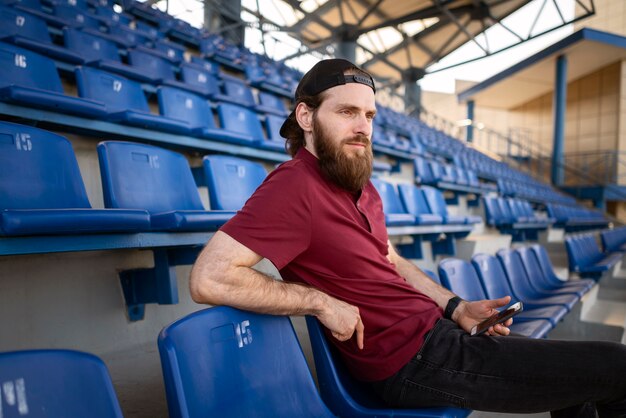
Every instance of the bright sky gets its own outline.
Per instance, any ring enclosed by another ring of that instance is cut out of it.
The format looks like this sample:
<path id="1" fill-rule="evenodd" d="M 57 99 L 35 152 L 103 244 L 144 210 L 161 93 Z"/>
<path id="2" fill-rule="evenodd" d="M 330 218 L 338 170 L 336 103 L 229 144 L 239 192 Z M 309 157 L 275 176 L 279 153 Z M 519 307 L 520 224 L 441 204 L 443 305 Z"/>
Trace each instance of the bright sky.
<path id="1" fill-rule="evenodd" d="M 427 75 L 419 82 L 423 90 L 453 93 L 456 79 L 479 82 L 509 67 L 573 32 L 572 26 L 570 25 L 490 57 L 481 59 L 475 62 Z M 290 25 L 297 20 L 292 8 L 278 0 L 242 0 L 242 5 L 253 10 L 259 8 L 268 18 L 280 24 Z M 524 37 L 528 36 L 528 32 L 544 0 L 535 0 L 504 20 L 503 24 Z M 297 40 L 281 32 L 270 32 L 265 40 L 268 55 L 276 59 L 281 59 L 298 51 L 300 44 Z M 200 28 L 203 23 L 202 3 L 197 0 L 178 0 L 169 2 L 169 13 L 188 22 Z M 477 56 L 478 46 L 471 41 L 427 70 L 433 71 Z M 550 27 L 554 27 L 561 20 L 552 0 L 547 0 L 540 18 L 531 33 L 536 34 Z M 490 50 L 495 50 L 507 45 L 514 39 L 513 35 L 497 24 L 486 32 Z M 248 27 L 246 31 L 246 46 L 255 52 L 263 53 L 260 31 Z M 317 62 L 319 58 L 307 55 L 288 61 L 290 65 L 305 71 Z M 566 19 L 574 14 L 574 0 L 555 0 Z M 387 31 L 379 37 L 373 35 L 370 39 L 371 44 L 393 42 L 391 32 Z M 302 2 L 303 9 L 312 8 L 325 0 L 306 0 Z M 419 30 L 418 25 L 409 26 L 405 24 L 404 30 L 410 33 Z M 242 16 L 244 21 L 252 22 L 257 19 L 245 12 Z M 481 34 L 477 39 L 483 46 L 487 43 Z M 164 4 L 159 2 L 160 7 L 164 9 Z"/>

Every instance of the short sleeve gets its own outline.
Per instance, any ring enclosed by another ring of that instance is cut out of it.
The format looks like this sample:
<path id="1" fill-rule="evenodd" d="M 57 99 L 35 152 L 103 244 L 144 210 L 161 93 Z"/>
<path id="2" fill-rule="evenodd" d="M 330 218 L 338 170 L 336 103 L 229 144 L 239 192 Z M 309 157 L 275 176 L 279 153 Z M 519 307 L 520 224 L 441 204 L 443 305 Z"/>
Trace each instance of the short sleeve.
<path id="1" fill-rule="evenodd" d="M 309 247 L 311 236 L 311 203 L 309 197 L 308 188 L 303 182 L 308 176 L 302 174 L 303 164 L 285 164 L 272 172 L 250 198 L 241 210 L 220 229 L 246 247 L 269 260 L 280 270 Z"/>

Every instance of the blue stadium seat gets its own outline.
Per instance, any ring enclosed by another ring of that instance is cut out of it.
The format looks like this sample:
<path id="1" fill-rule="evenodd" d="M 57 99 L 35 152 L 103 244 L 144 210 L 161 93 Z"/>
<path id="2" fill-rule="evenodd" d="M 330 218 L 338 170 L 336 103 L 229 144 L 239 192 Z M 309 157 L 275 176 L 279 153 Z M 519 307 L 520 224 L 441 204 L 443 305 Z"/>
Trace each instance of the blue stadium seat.
<path id="1" fill-rule="evenodd" d="M 584 289 L 575 289 L 571 287 L 555 287 L 549 286 L 540 265 L 535 252 L 529 247 L 522 247 L 517 249 L 530 282 L 530 283 L 534 290 L 542 294 L 551 295 L 571 294 L 576 295 L 580 298 L 584 295 L 585 291 Z"/>
<path id="2" fill-rule="evenodd" d="M 491 299 L 495 299 L 507 296 L 512 296 L 512 303 L 523 301 L 525 311 L 515 317 L 518 322 L 527 320 L 546 319 L 554 326 L 568 313 L 567 308 L 559 305 L 551 305 L 546 303 L 536 302 L 518 298 L 514 291 L 511 287 L 501 264 L 497 257 L 486 254 L 477 254 L 472 259 L 472 264 L 478 275 L 487 296 Z"/>
<path id="3" fill-rule="evenodd" d="M 214 95 L 214 100 L 222 102 L 230 103 L 250 108 L 255 108 L 256 104 L 253 94 L 249 87 L 241 80 L 229 77 L 225 77 L 222 82 L 222 93 Z"/>
<path id="4" fill-rule="evenodd" d="M 553 288 L 558 288 L 565 287 L 582 290 L 585 293 L 595 286 L 596 282 L 591 279 L 582 279 L 573 281 L 573 280 L 564 281 L 559 278 L 555 272 L 551 261 L 547 252 L 544 247 L 538 244 L 530 246 L 537 257 L 538 261 L 543 273 L 543 277 L 545 278 L 546 285 Z"/>
<path id="5" fill-rule="evenodd" d="M 283 95 L 290 94 L 289 87 L 282 78 L 276 68 L 264 68 L 260 65 L 256 63 L 250 63 L 245 66 L 245 72 L 246 78 L 249 84 L 257 89 L 271 91 Z"/>
<path id="6" fill-rule="evenodd" d="M 292 326 L 288 317 L 257 314 L 221 306 L 193 313 L 164 328 L 159 336 L 158 341 L 170 417 L 175 418 L 214 417 L 233 418 L 252 416 L 259 418 L 326 417 L 333 416 L 321 400 Z"/>
<path id="7" fill-rule="evenodd" d="M 67 350 L 26 350 L 0 353 L 0 380 L 3 386 L 4 402 L 0 393 L 0 414 L 3 418 L 38 417 L 80 417 L 103 418 L 122 418 L 122 412 L 108 371 L 104 363 L 98 357 L 82 352 Z"/>
<path id="8" fill-rule="evenodd" d="M 285 117 L 269 114 L 266 115 L 264 124 L 266 133 L 266 139 L 262 140 L 258 145 L 259 148 L 285 153 L 286 152 L 285 145 L 286 145 L 285 140 L 280 134 L 280 129 L 285 119 Z"/>
<path id="9" fill-rule="evenodd" d="M 263 129 L 261 123 L 257 114 L 248 108 L 228 103 L 220 103 L 217 107 L 218 114 L 221 127 L 228 131 L 236 133 L 238 137 L 229 142 L 251 146 L 257 146 L 264 138 Z"/>
<path id="10" fill-rule="evenodd" d="M 428 160 L 421 157 L 417 157 L 413 159 L 416 179 L 416 182 L 421 185 L 425 185 L 432 184 L 436 183 L 430 166 Z"/>
<path id="11" fill-rule="evenodd" d="M 185 63 L 180 66 L 181 79 L 186 84 L 191 87 L 190 89 L 206 97 L 211 98 L 220 93 L 219 88 L 219 83 L 215 74 L 205 69 L 198 67 L 197 65 Z"/>
<path id="12" fill-rule="evenodd" d="M 440 280 L 443 286 L 450 290 L 457 295 L 466 300 L 475 301 L 487 299 L 487 296 L 482 286 L 476 271 L 468 261 L 452 258 L 448 258 L 441 261 L 438 268 Z M 553 327 L 549 320 L 543 319 L 536 319 L 517 322 L 516 320 L 509 329 L 514 333 L 534 338 L 544 338 Z"/>
<path id="13" fill-rule="evenodd" d="M 101 65 L 121 65 L 118 47 L 114 42 L 99 35 L 84 31 L 74 28 L 68 27 L 63 29 L 64 43 L 68 49 L 80 55 L 84 63 L 97 66 Z"/>
<path id="14" fill-rule="evenodd" d="M 220 155 L 212 155 L 203 157 L 203 167 L 209 195 L 211 209 L 236 211 L 242 208 L 247 200 L 254 192 L 264 180 L 267 175 L 266 171 L 262 164 L 236 157 Z"/>
<path id="15" fill-rule="evenodd" d="M 0 41 L 7 42 L 46 55 L 59 60 L 71 63 L 81 63 L 81 58 L 76 54 L 62 47 L 53 44 L 46 22 L 40 18 L 24 11 L 4 6 L 0 6 Z"/>
<path id="16" fill-rule="evenodd" d="M 99 143 L 97 148 L 100 165 L 105 205 L 111 208 L 138 208 L 147 210 L 150 214 L 151 227 L 155 230 L 180 231 L 192 231 L 215 230 L 231 218 L 235 212 L 231 211 L 206 211 L 203 206 L 191 170 L 185 157 L 178 153 L 149 145 L 110 141 Z"/>
<path id="17" fill-rule="evenodd" d="M 502 249 L 497 252 L 498 257 L 501 262 L 511 287 L 515 293 L 522 301 L 532 303 L 538 303 L 565 306 L 569 312 L 580 299 L 577 295 L 552 295 L 538 291 L 532 287 L 530 280 L 524 268 L 520 255 L 516 250 L 508 249 Z"/>
<path id="18" fill-rule="evenodd" d="M 104 6 L 97 6 L 95 10 L 98 17 L 104 20 L 107 24 L 107 26 L 124 25 L 128 25 L 132 22 L 132 17 L 124 13 L 118 13 L 110 7 Z"/>
<path id="19" fill-rule="evenodd" d="M 163 57 L 164 57 L 175 63 L 180 63 L 184 61 L 184 54 L 186 50 L 184 46 L 178 44 L 164 39 L 162 39 L 155 42 L 154 45 L 155 49 L 161 53 Z"/>
<path id="20" fill-rule="evenodd" d="M 450 215 L 448 212 L 446 203 L 442 193 L 439 190 L 429 186 L 422 186 L 422 190 L 425 198 L 431 211 L 431 213 L 436 214 L 441 216 L 445 224 L 474 224 L 482 222 L 482 218 L 476 216 L 472 216 Z"/>
<path id="21" fill-rule="evenodd" d="M 256 106 L 257 111 L 276 115 L 281 116 L 284 118 L 289 114 L 289 112 L 286 107 L 284 101 L 280 98 L 273 94 L 265 92 L 259 92 L 258 97 L 259 101 L 259 105 Z"/>
<path id="22" fill-rule="evenodd" d="M 149 221 L 148 212 L 141 210 L 112 210 L 91 208 L 75 156 L 70 143 L 66 138 L 37 128 L 4 122 L 0 122 L 0 202 L 0 235 L 13 235 L 74 234 L 112 232 L 135 232 L 149 230 Z"/>
<path id="23" fill-rule="evenodd" d="M 608 254 L 602 253 L 595 238 L 592 234 L 586 233 L 587 234 L 570 235 L 565 238 L 565 244 L 568 257 L 569 270 L 573 273 L 577 273 L 582 277 L 599 280 L 605 272 L 609 271 L 622 259 L 623 255 L 621 252 L 609 253 Z"/>
<path id="24" fill-rule="evenodd" d="M 370 180 L 375 187 L 379 194 L 383 204 L 383 210 L 385 214 L 385 221 L 387 226 L 403 226 L 414 225 L 416 221 L 414 216 L 406 212 L 401 202 L 395 186 L 387 182 L 375 178 Z"/>
<path id="25" fill-rule="evenodd" d="M 328 342 L 320 324 L 316 318 L 307 316 L 306 321 L 313 351 L 321 397 L 334 414 L 341 417 L 375 418 L 409 418 L 413 417 L 434 418 L 465 418 L 472 412 L 466 409 L 447 407 L 414 409 L 393 409 L 384 404 L 368 385 L 358 381 L 351 376 L 342 362 L 335 350 Z"/>
<path id="26" fill-rule="evenodd" d="M 440 215 L 431 213 L 425 198 L 421 189 L 412 184 L 399 184 L 398 187 L 401 200 L 407 212 L 415 217 L 417 225 L 428 225 L 443 224 L 443 219 Z"/>
<path id="27" fill-rule="evenodd" d="M 99 30 L 100 26 L 100 21 L 88 13 L 84 10 L 77 7 L 66 4 L 53 4 L 53 15 L 64 22 L 62 27 L 77 28 L 87 28 L 95 30 Z M 66 48 L 67 44 L 65 44 Z"/>
<path id="28" fill-rule="evenodd" d="M 9 102 L 13 102 L 33 107 L 50 109 L 52 110 L 96 118 L 103 118 L 106 114 L 106 109 L 103 103 L 97 101 L 79 98 L 65 95 L 56 67 L 53 61 L 46 57 L 11 45 L 0 43 L 0 64 L 3 70 L 3 75 L 0 79 L 0 100 Z"/>
<path id="29" fill-rule="evenodd" d="M 212 140 L 239 143 L 241 140 L 241 135 L 237 133 L 216 127 L 211 107 L 207 100 L 190 92 L 170 87 L 158 87 L 157 94 L 160 114 L 168 118 L 181 121 L 189 125 L 190 134 Z"/>
<path id="30" fill-rule="evenodd" d="M 616 227 L 612 229 L 607 229 L 600 232 L 600 236 L 603 250 L 605 253 L 621 251 L 619 252 L 626 252 L 626 227 L 622 226 L 623 227 Z"/>
<path id="31" fill-rule="evenodd" d="M 108 113 L 106 119 L 112 122 L 119 122 L 144 128 L 183 134 L 189 134 L 190 128 L 188 124 L 182 121 L 152 114 L 141 86 L 137 83 L 120 76 L 108 73 L 100 70 L 87 67 L 80 67 L 75 70 L 78 90 L 80 96 L 85 98 L 102 101 L 105 105 Z"/>

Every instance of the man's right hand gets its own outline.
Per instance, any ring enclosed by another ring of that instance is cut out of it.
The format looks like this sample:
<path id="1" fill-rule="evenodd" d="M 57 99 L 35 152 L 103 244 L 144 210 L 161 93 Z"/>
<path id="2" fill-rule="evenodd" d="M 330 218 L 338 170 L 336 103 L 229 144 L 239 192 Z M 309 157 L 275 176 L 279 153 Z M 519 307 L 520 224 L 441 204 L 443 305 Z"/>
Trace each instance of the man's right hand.
<path id="1" fill-rule="evenodd" d="M 356 332 L 356 340 L 358 348 L 363 350 L 364 342 L 364 326 L 359 313 L 359 309 L 355 306 L 349 304 L 322 293 L 324 302 L 324 307 L 321 312 L 317 317 L 323 325 L 330 329 L 332 336 L 340 341 L 348 341 Z"/>

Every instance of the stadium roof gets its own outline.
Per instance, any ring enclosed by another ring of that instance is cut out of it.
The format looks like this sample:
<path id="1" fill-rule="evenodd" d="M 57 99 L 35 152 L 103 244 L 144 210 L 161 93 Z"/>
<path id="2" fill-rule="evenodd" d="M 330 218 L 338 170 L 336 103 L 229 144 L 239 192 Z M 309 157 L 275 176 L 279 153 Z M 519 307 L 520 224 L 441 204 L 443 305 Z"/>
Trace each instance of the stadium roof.
<path id="1" fill-rule="evenodd" d="M 592 29 L 584 28 L 496 75 L 458 94 L 459 101 L 463 102 L 473 100 L 477 106 L 507 109 L 514 108 L 554 90 L 557 58 L 562 55 L 567 57 L 567 79 L 568 83 L 596 71 L 613 63 L 626 59 L 626 37 Z"/>

